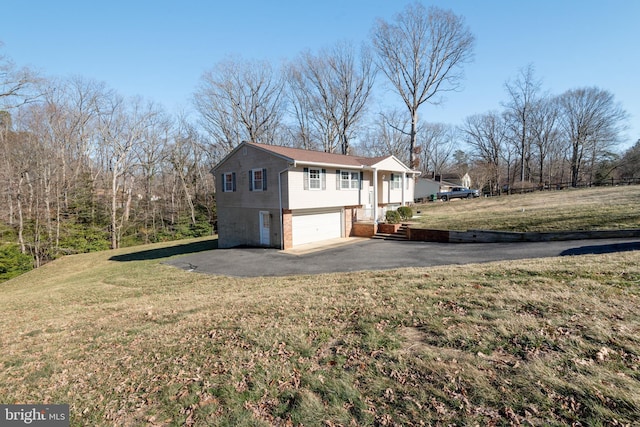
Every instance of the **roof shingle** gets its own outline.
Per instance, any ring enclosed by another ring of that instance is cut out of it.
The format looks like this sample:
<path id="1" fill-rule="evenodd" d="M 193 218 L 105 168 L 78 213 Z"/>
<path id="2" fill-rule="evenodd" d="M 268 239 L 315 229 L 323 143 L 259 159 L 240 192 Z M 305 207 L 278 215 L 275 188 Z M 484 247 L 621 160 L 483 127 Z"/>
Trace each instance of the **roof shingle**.
<path id="1" fill-rule="evenodd" d="M 332 164 L 350 166 L 371 166 L 391 156 L 372 157 L 374 158 L 347 155 L 287 147 L 254 143 L 247 142 L 246 144 L 271 152 L 295 161 L 306 162 Z"/>

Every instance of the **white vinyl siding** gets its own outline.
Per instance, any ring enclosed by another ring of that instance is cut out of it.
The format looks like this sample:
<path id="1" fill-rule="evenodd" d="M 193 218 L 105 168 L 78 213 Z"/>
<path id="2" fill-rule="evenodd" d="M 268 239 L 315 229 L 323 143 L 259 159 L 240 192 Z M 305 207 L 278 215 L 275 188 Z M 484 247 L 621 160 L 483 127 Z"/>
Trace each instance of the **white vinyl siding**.
<path id="1" fill-rule="evenodd" d="M 368 190 L 371 183 L 371 172 L 363 172 L 364 179 L 358 181 L 359 188 L 347 191 L 340 189 L 340 174 L 334 169 L 322 169 L 311 166 L 291 171 L 286 175 L 287 179 L 286 191 L 288 195 L 287 202 L 283 207 L 294 210 L 305 209 L 329 209 L 350 206 L 357 206 L 362 204 L 362 199 L 368 195 Z M 309 190 L 309 169 L 319 169 L 321 177 L 321 190 Z M 357 173 L 360 178 L 360 171 L 352 171 Z"/>

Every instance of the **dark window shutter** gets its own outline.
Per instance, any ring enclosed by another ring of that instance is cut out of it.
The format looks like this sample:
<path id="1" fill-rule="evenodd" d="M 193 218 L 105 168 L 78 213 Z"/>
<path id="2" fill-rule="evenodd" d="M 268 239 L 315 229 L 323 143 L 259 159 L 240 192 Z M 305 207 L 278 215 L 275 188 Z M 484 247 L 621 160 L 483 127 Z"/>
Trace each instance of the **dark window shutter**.
<path id="1" fill-rule="evenodd" d="M 236 174 L 234 171 L 232 174 L 232 191 L 235 192 L 236 190 Z"/>
<path id="2" fill-rule="evenodd" d="M 248 170 L 249 182 L 249 191 L 253 191 L 253 172 L 251 169 L 249 172 Z"/>
<path id="3" fill-rule="evenodd" d="M 326 190 L 326 169 L 322 169 L 321 172 L 321 188 L 322 190 Z"/>
<path id="4" fill-rule="evenodd" d="M 364 172 L 362 171 L 360 171 L 359 181 L 359 189 L 362 190 L 363 188 Z"/>
<path id="5" fill-rule="evenodd" d="M 341 172 L 340 170 L 336 170 L 336 189 L 339 190 L 341 189 Z"/>
<path id="6" fill-rule="evenodd" d="M 226 191 L 225 174 L 223 174 L 225 173 L 221 174 L 221 178 L 220 180 L 221 186 L 221 191 L 224 192 Z"/>
<path id="7" fill-rule="evenodd" d="M 306 166 L 303 170 L 303 188 L 304 190 L 308 190 L 309 188 L 309 168 L 306 168 Z"/>
<path id="8" fill-rule="evenodd" d="M 263 169 L 262 170 L 262 182 L 263 187 L 262 190 L 265 191 L 267 190 L 267 169 L 265 168 Z"/>

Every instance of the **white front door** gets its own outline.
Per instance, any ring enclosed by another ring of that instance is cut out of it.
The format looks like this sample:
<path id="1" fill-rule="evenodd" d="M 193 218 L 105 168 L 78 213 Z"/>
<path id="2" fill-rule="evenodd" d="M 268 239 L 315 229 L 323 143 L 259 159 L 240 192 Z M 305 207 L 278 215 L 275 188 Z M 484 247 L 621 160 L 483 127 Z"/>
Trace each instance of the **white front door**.
<path id="1" fill-rule="evenodd" d="M 270 217 L 270 213 L 267 211 L 260 211 L 259 216 L 260 214 L 260 244 L 266 246 L 270 246 L 270 224 L 271 222 Z"/>
<path id="2" fill-rule="evenodd" d="M 364 213 L 365 218 L 363 219 L 375 219 L 374 200 L 374 191 L 373 187 L 369 187 L 368 198 L 368 203 L 365 204 L 365 215 Z"/>

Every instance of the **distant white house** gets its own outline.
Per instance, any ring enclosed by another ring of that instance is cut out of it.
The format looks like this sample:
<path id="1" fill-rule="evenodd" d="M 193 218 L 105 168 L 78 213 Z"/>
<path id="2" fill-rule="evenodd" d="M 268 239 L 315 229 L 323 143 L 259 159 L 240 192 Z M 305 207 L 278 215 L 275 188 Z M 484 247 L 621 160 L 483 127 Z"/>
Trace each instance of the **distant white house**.
<path id="1" fill-rule="evenodd" d="M 471 179 L 467 172 L 462 177 L 453 174 L 443 175 L 436 175 L 432 178 L 420 177 L 416 180 L 415 193 L 415 198 L 417 201 L 428 200 L 433 195 L 440 192 L 450 191 L 451 188 L 460 186 L 470 188 L 471 184 Z"/>

